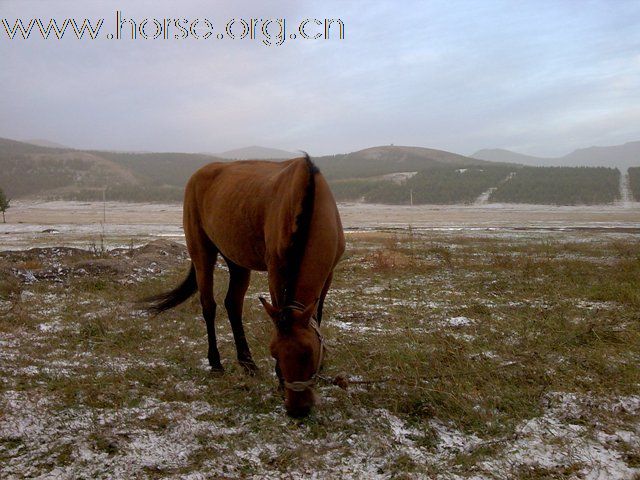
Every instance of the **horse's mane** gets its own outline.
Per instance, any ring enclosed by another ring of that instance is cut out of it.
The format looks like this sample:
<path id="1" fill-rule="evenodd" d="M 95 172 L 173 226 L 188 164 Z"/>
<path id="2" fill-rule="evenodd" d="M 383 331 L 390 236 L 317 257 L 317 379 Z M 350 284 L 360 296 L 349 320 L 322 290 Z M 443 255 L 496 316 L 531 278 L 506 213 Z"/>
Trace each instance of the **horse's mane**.
<path id="1" fill-rule="evenodd" d="M 290 305 L 295 299 L 296 287 L 301 265 L 308 240 L 312 216 L 313 215 L 315 194 L 315 175 L 319 170 L 310 158 L 308 154 L 304 151 L 306 164 L 308 172 L 308 180 L 302 200 L 300 211 L 295 219 L 294 228 L 285 257 L 285 263 L 284 276 L 285 280 L 284 299 L 285 305 Z"/>

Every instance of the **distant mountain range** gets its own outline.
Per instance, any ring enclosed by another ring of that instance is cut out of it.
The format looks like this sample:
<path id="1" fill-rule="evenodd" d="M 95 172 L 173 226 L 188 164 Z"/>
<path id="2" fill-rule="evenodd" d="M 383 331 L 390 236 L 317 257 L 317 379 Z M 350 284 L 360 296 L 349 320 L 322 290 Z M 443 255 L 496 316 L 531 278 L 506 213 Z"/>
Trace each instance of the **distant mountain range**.
<path id="1" fill-rule="evenodd" d="M 378 146 L 346 154 L 318 157 L 314 157 L 314 161 L 321 169 L 328 179 L 370 177 L 399 172 L 405 172 L 418 171 L 438 166 L 457 166 L 462 168 L 472 166 L 488 165 L 494 163 L 445 151 L 421 147 L 399 146 Z"/>
<path id="2" fill-rule="evenodd" d="M 503 149 L 485 149 L 472 154 L 473 158 L 497 162 L 515 163 L 534 166 L 612 166 L 626 169 L 628 167 L 640 165 L 640 140 L 620 145 L 603 147 L 595 146 L 576 150 L 562 157 L 549 158 L 530 156 Z"/>
<path id="3" fill-rule="evenodd" d="M 85 200 L 102 199 L 102 193 L 106 188 L 107 198 L 134 201 L 181 201 L 185 183 L 194 171 L 207 163 L 249 158 L 291 158 L 302 154 L 255 146 L 224 152 L 218 155 L 175 153 L 152 153 L 80 150 L 63 147 L 50 147 L 51 142 L 43 142 L 39 145 L 0 138 L 0 187 L 12 198 L 28 196 Z M 369 148 L 350 153 L 317 157 L 312 158 L 330 182 L 359 181 L 376 181 L 375 177 L 394 173 L 423 171 L 435 168 L 456 168 L 509 166 L 515 168 L 524 165 L 618 165 L 624 167 L 640 164 L 640 141 L 613 147 L 595 147 L 576 151 L 559 159 L 545 159 L 523 155 L 505 150 L 483 150 L 470 157 L 431 148 L 387 145 Z"/>
<path id="4" fill-rule="evenodd" d="M 231 150 L 216 154 L 214 156 L 225 159 L 234 160 L 265 159 L 286 159 L 295 158 L 301 156 L 300 152 L 296 153 L 278 149 L 255 146 L 252 146 Z"/>
<path id="5" fill-rule="evenodd" d="M 216 161 L 221 162 L 237 159 L 278 156 L 282 159 L 303 155 L 281 150 L 253 147 L 225 152 L 217 156 L 202 154 L 168 153 L 147 153 L 104 151 L 88 151 L 65 148 L 54 148 L 0 138 L 0 186 L 10 197 L 33 196 L 52 198 L 71 198 L 82 200 L 101 198 L 104 188 L 114 198 L 133 200 L 181 200 L 185 183 L 193 172 L 205 164 Z M 434 166 L 451 165 L 464 167 L 491 163 L 484 161 L 444 151 L 418 147 L 381 146 L 341 155 L 314 157 L 315 162 L 329 179 L 364 178 L 391 173 L 423 170 Z"/>
<path id="6" fill-rule="evenodd" d="M 68 149 L 70 147 L 51 141 L 44 139 L 28 139 L 23 142 L 43 147 L 54 148 Z"/>

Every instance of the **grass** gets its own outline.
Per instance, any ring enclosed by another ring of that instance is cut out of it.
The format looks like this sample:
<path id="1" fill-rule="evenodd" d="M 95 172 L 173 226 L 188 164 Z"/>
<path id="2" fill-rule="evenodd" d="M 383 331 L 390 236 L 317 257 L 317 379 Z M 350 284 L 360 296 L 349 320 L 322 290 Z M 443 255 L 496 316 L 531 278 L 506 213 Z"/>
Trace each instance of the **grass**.
<path id="1" fill-rule="evenodd" d="M 565 460 L 551 467 L 524 460 L 512 466 L 507 453 L 523 436 L 575 450 L 575 437 L 549 438 L 522 430 L 528 421 L 547 418 L 580 429 L 580 442 L 596 441 L 600 432 L 635 431 L 640 412 L 633 402 L 640 394 L 640 243 L 636 238 L 618 239 L 603 234 L 574 241 L 558 235 L 543 238 L 362 233 L 352 235 L 327 302 L 323 331 L 329 347 L 325 375 L 345 375 L 353 381 L 347 391 L 328 385 L 319 388 L 323 403 L 304 421 L 292 421 L 285 416 L 267 349 L 271 327 L 256 298 L 268 290 L 264 274 L 254 274 L 245 304 L 245 326 L 253 354 L 262 372 L 256 379 L 245 376 L 236 362 L 232 337 L 221 300 L 225 293 L 226 271 L 216 270 L 219 347 L 227 373 L 212 377 L 205 364 L 206 337 L 196 298 L 174 311 L 150 320 L 130 302 L 178 283 L 184 273 L 184 264 L 177 260 L 164 276 L 149 275 L 132 285 L 116 274 L 95 278 L 69 275 L 59 282 L 43 280 L 29 285 L 2 278 L 0 289 L 10 309 L 0 322 L 0 466 L 0 472 L 9 476 L 43 475 L 59 469 L 73 476 L 137 476 L 155 478 L 199 472 L 224 478 L 331 472 L 336 476 L 407 478 L 453 473 L 464 477 L 478 472 L 493 478 L 571 478 L 589 470 L 583 458 Z M 626 469 L 640 468 L 638 432 L 625 440 L 606 445 Z M 628 401 L 632 406 L 621 409 L 613 406 Z M 39 417 L 34 425 L 25 418 Z"/>

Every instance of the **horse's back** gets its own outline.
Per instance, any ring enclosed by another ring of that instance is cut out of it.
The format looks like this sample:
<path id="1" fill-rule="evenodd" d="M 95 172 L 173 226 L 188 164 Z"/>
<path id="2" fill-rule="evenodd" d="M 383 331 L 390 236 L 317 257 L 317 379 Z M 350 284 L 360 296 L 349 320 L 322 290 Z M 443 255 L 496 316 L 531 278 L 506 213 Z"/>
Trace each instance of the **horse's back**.
<path id="1" fill-rule="evenodd" d="M 269 188 L 270 178 L 279 173 L 284 166 L 278 162 L 255 161 L 238 161 L 240 162 L 214 163 L 206 165 L 194 173 L 188 182 L 185 191 L 183 223 L 189 249 L 199 247 L 195 244 L 204 241 L 205 236 L 227 258 L 238 264 L 254 270 L 265 270 L 264 255 L 265 249 L 262 228 Z"/>
<path id="2" fill-rule="evenodd" d="M 253 183 L 264 184 L 264 182 L 274 175 L 276 175 L 291 164 L 292 160 L 284 162 L 279 162 L 256 160 L 243 160 L 245 161 L 223 162 L 214 162 L 206 165 L 197 170 L 191 177 L 188 182 L 186 188 L 187 192 L 195 190 L 196 192 L 204 189 L 219 188 L 226 182 L 241 190 L 253 187 Z"/>
<path id="3" fill-rule="evenodd" d="M 267 257 L 279 256 L 288 243 L 295 219 L 296 208 L 303 192 L 295 192 L 298 181 L 303 189 L 308 179 L 306 160 L 302 158 L 280 162 L 254 160 L 222 163 L 211 163 L 201 168 L 193 174 L 186 187 L 184 206 L 184 225 L 188 246 L 191 241 L 204 234 L 224 256 L 237 264 L 253 270 L 267 270 Z M 326 182 L 321 175 L 317 175 L 318 183 L 314 208 L 317 212 L 316 218 L 324 225 L 319 229 L 311 228 L 322 237 L 334 232 L 337 250 L 344 250 L 344 240 L 335 202 Z"/>

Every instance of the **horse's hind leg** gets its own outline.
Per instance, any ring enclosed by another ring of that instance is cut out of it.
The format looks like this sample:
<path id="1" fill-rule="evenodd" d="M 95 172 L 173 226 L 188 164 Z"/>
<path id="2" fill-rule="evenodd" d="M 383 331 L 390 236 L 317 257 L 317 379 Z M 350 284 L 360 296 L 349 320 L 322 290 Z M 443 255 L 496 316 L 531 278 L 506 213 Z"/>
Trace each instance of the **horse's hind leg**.
<path id="1" fill-rule="evenodd" d="M 250 270 L 241 267 L 227 260 L 230 275 L 229 286 L 224 303 L 227 311 L 235 342 L 237 353 L 237 357 L 240 364 L 249 374 L 254 374 L 258 370 L 252 358 L 244 330 L 242 320 L 243 303 L 250 279 Z"/>
<path id="2" fill-rule="evenodd" d="M 214 297 L 213 288 L 214 280 L 213 275 L 218 251 L 214 245 L 210 243 L 204 248 L 197 249 L 197 252 L 192 252 L 191 256 L 196 272 L 196 278 L 200 295 L 200 300 L 204 319 L 206 324 L 208 339 L 208 357 L 209 363 L 213 371 L 223 372 L 223 368 L 221 364 L 219 351 L 218 350 L 215 329 L 216 303 Z"/>

